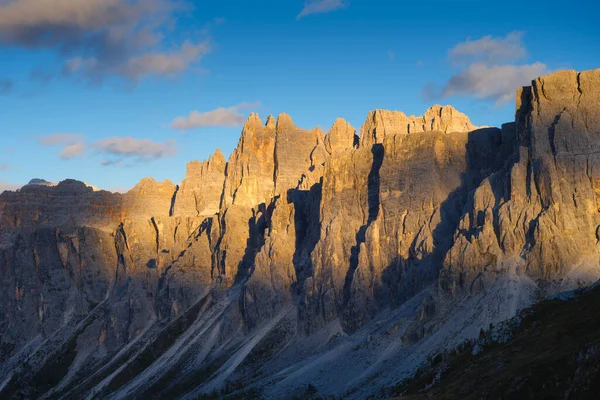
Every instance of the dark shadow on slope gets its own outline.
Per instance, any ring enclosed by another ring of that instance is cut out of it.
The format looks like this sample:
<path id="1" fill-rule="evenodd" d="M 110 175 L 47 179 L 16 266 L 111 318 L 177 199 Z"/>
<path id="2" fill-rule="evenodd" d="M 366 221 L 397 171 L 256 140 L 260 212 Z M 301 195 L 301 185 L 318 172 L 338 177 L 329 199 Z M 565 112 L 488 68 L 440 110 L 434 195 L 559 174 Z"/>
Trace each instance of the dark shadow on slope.
<path id="1" fill-rule="evenodd" d="M 8 380 L 6 385 L 0 392 L 0 398 L 9 399 L 41 398 L 46 393 L 57 386 L 66 376 L 77 355 L 77 340 L 84 329 L 76 331 L 71 338 L 60 345 L 51 356 L 46 359 L 41 367 L 35 374 L 28 373 L 27 368 L 23 371 L 19 371 Z M 87 328 L 88 324 L 83 327 Z"/>
<path id="2" fill-rule="evenodd" d="M 210 307 L 212 301 L 210 293 L 184 312 L 180 317 L 167 324 L 163 328 L 147 345 L 141 352 L 139 346 L 133 346 L 120 354 L 115 358 L 114 362 L 91 376 L 83 382 L 77 382 L 77 386 L 73 388 L 67 388 L 57 395 L 67 398 L 81 398 L 104 379 L 117 371 L 119 367 L 130 361 L 129 365 L 112 378 L 106 389 L 106 394 L 117 390 L 132 380 L 150 366 L 164 354 L 180 336 L 184 334 L 196 320 L 205 307 Z M 136 354 L 137 350 L 141 353 Z"/>
<path id="3" fill-rule="evenodd" d="M 176 201 L 178 193 L 180 189 L 180 185 L 176 185 L 175 190 L 172 197 L 171 202 L 169 213 L 169 217 L 170 215 L 172 217 L 174 214 Z"/>
<path id="4" fill-rule="evenodd" d="M 365 242 L 367 229 L 377 218 L 379 213 L 380 199 L 380 177 L 379 173 L 384 160 L 385 152 L 382 144 L 374 144 L 371 150 L 373 157 L 373 163 L 368 178 L 368 213 L 366 225 L 361 226 L 356 235 L 356 245 L 352 247 L 351 251 L 349 268 L 345 279 L 343 295 L 344 306 L 350 301 L 351 287 L 355 272 L 358 266 L 359 258 L 360 246 Z"/>
<path id="5" fill-rule="evenodd" d="M 461 175 L 460 186 L 453 190 L 439 206 L 440 221 L 432 233 L 434 247 L 432 252 L 424 254 L 418 249 L 421 244 L 416 242 L 419 235 L 415 235 L 415 242 L 411 243 L 408 258 L 398 256 L 390 265 L 383 270 L 381 286 L 375 288 L 376 310 L 388 306 L 397 307 L 437 280 L 447 254 L 453 244 L 454 235 L 457 231 L 459 222 L 462 216 L 473 208 L 472 193 L 485 178 L 505 167 L 509 171 L 510 166 L 517 161 L 515 154 L 518 149 L 514 125 L 506 127 L 504 132 L 496 128 L 485 128 L 469 132 L 466 147 L 466 169 Z M 491 179 L 493 193 L 498 203 L 509 188 L 500 175 L 497 179 Z M 457 279 L 459 285 L 465 285 L 466 275 L 459 273 L 452 279 Z M 424 318 L 433 313 L 432 307 L 423 308 Z M 426 333 L 420 332 L 418 336 L 422 337 Z M 472 216 L 476 220 L 482 216 Z"/>
<path id="6" fill-rule="evenodd" d="M 0 391 L 0 398 L 7 399 L 41 398 L 58 385 L 67 375 L 78 354 L 77 347 L 77 340 L 96 319 L 107 312 L 106 304 L 99 304 L 79 325 L 63 328 L 67 331 L 73 330 L 63 339 L 56 340 L 52 335 L 46 339 L 53 344 L 51 350 L 46 358 L 36 360 L 35 354 L 25 362 L 13 370 L 13 375 L 5 382 L 5 386 Z M 49 396 L 53 398 L 58 396 Z"/>
<path id="7" fill-rule="evenodd" d="M 314 185 L 308 190 L 290 189 L 288 192 L 288 203 L 293 203 L 294 207 L 294 221 L 296 241 L 293 260 L 296 276 L 296 282 L 295 287 L 291 291 L 298 295 L 303 288 L 305 280 L 313 274 L 312 252 L 320 239 L 321 226 L 320 209 L 322 194 L 322 182 Z"/>
<path id="8" fill-rule="evenodd" d="M 210 238 L 213 227 L 213 218 L 207 218 L 189 235 L 187 247 L 183 249 L 171 263 L 164 270 L 161 274 L 157 284 L 157 288 L 154 302 L 155 312 L 160 321 L 169 320 L 173 317 L 173 312 L 171 300 L 169 296 L 169 283 L 170 273 L 174 266 L 177 267 L 181 259 L 183 259 L 188 251 L 193 247 L 195 242 L 202 236 L 205 235 Z"/>
<path id="9" fill-rule="evenodd" d="M 234 282 L 236 284 L 244 282 L 253 274 L 255 266 L 255 260 L 256 256 L 265 243 L 265 233 L 270 223 L 272 214 L 275 207 L 275 203 L 280 196 L 276 196 L 267 207 L 264 202 L 252 210 L 253 215 L 248 221 L 248 228 L 249 236 L 246 242 L 246 246 L 244 255 L 238 266 L 237 273 Z"/>

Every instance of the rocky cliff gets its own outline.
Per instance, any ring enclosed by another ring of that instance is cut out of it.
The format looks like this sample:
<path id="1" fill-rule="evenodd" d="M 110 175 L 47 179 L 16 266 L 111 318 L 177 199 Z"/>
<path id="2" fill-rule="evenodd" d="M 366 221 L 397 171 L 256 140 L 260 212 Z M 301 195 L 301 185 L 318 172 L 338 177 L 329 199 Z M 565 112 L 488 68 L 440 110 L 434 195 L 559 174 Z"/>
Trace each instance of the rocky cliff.
<path id="1" fill-rule="evenodd" d="M 3 291 L 0 295 L 0 393 L 7 398 L 124 398 L 157 396 L 194 398 L 215 390 L 240 396 L 287 397 L 309 384 L 322 393 L 361 398 L 410 373 L 432 353 L 477 334 L 481 328 L 513 316 L 517 310 L 557 291 L 588 284 L 599 278 L 600 174 L 600 70 L 582 72 L 564 71 L 539 78 L 517 93 L 516 120 L 499 128 L 475 127 L 466 116 L 449 106 L 432 106 L 421 118 L 379 109 L 369 114 L 358 136 L 353 126 L 338 118 L 328 133 L 298 128 L 286 113 L 263 121 L 252 113 L 228 162 L 219 150 L 205 162 L 190 162 L 182 185 L 145 179 L 125 195 L 96 191 L 80 182 L 66 180 L 53 187 L 29 185 L 19 191 L 0 194 L 0 266 Z M 337 373 L 320 374 L 325 367 Z"/>

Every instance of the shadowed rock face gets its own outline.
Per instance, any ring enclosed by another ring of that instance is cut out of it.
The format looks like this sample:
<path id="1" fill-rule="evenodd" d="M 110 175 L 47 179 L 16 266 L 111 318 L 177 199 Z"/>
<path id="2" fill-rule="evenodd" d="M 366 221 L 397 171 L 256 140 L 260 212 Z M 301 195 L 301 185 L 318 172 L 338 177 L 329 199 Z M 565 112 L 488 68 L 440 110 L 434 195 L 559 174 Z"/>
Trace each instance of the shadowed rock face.
<path id="1" fill-rule="evenodd" d="M 227 162 L 219 150 L 207 162 L 190 162 L 182 185 L 145 179 L 125 195 L 93 190 L 82 183 L 68 180 L 53 187 L 33 185 L 0 195 L 0 322 L 0 397 L 106 397 L 111 393 L 120 398 L 159 393 L 166 397 L 195 396 L 239 382 L 241 386 L 272 387 L 265 365 L 286 365 L 285 348 L 294 348 L 299 359 L 309 356 L 300 343 L 338 325 L 348 338 L 390 310 L 412 307 L 417 311 L 401 323 L 401 343 L 408 346 L 444 329 L 439 318 L 452 311 L 451 305 L 484 291 L 505 274 L 531 280 L 541 292 L 589 283 L 600 275 L 598 239 L 600 200 L 600 159 L 600 70 L 579 73 L 566 71 L 542 77 L 518 92 L 516 120 L 499 128 L 476 128 L 465 115 L 449 106 L 433 106 L 421 117 L 408 117 L 399 111 L 371 111 L 358 137 L 353 126 L 338 118 L 328 134 L 298 128 L 286 113 L 263 123 L 255 113 L 246 121 L 238 145 Z M 308 347 L 326 346 L 329 336 Z"/>

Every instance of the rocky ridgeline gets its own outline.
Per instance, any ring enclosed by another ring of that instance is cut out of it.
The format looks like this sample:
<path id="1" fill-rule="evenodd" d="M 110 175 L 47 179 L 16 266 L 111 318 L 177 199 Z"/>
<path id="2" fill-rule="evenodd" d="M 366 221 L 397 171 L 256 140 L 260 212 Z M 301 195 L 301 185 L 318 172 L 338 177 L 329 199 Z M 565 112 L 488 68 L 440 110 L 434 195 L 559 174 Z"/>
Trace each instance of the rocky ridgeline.
<path id="1" fill-rule="evenodd" d="M 263 123 L 255 113 L 248 118 L 237 146 L 227 162 L 219 149 L 207 162 L 190 162 L 182 185 L 145 179 L 125 195 L 96 191 L 79 182 L 67 180 L 54 187 L 32 186 L 0 195 L 0 277 L 3 289 L 0 300 L 0 376 L 6 383 L 3 394 L 34 396 L 51 391 L 58 397 L 95 389 L 98 398 L 118 389 L 140 395 L 144 391 L 189 386 L 204 364 L 185 364 L 186 356 L 201 357 L 193 349 L 180 349 L 178 359 L 169 358 L 167 350 L 178 338 L 193 337 L 206 360 L 229 360 L 227 353 L 267 326 L 273 328 L 287 318 L 285 334 L 278 331 L 279 345 L 304 337 L 337 320 L 347 334 L 358 330 L 383 310 L 398 307 L 428 288 L 438 288 L 424 299 L 405 341 L 415 342 L 440 328 L 434 321 L 455 300 L 479 292 L 500 275 L 510 273 L 529 277 L 542 289 L 571 279 L 573 285 L 582 285 L 599 277 L 600 175 L 600 70 L 583 72 L 565 71 L 542 77 L 518 92 L 516 120 L 499 128 L 476 128 L 465 115 L 451 107 L 432 106 L 421 118 L 378 109 L 369 114 L 359 137 L 349 123 L 338 118 L 329 132 L 299 129 L 286 113 Z M 160 381 L 135 383 L 158 364 L 168 372 L 190 367 L 190 382 L 164 372 Z M 35 382 L 53 372 L 46 385 Z M 199 328 L 194 325 L 195 318 L 207 318 Z M 143 356 L 149 346 L 152 356 Z M 162 335 L 171 332 L 167 343 Z"/>

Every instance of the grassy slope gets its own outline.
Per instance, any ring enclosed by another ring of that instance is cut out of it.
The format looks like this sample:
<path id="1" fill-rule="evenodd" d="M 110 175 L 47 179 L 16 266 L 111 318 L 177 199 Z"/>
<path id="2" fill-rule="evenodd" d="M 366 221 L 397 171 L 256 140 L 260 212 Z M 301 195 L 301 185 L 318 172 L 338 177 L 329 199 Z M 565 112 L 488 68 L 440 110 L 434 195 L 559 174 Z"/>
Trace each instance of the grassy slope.
<path id="1" fill-rule="evenodd" d="M 484 346 L 483 350 L 473 355 L 473 344 L 469 344 L 459 351 L 439 357 L 433 365 L 413 379 L 401 383 L 386 393 L 410 400 L 426 399 L 600 399 L 600 286 L 567 300 L 547 300 L 528 310 L 518 327 L 513 330 L 511 339 L 504 343 L 492 343 Z"/>

